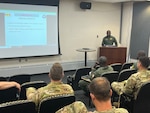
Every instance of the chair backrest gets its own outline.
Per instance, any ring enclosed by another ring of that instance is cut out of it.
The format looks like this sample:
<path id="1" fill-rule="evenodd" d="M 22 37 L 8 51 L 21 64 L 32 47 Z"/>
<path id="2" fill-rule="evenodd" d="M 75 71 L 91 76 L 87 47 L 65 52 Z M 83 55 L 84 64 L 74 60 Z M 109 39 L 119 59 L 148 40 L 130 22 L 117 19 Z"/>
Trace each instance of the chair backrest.
<path id="1" fill-rule="evenodd" d="M 89 75 L 89 73 L 91 70 L 91 68 L 89 67 L 83 67 L 85 68 L 80 68 L 76 70 L 75 75 L 75 81 L 78 82 L 79 82 L 80 79 L 81 81 L 81 77 L 87 75 Z"/>
<path id="2" fill-rule="evenodd" d="M 28 82 L 24 83 L 21 85 L 21 89 L 19 97 L 21 99 L 26 99 L 26 88 L 32 87 L 36 88 L 36 89 L 47 85 L 47 83 L 43 81 L 31 81 L 33 82 Z"/>
<path id="3" fill-rule="evenodd" d="M 20 74 L 16 75 L 10 76 L 9 81 L 14 81 L 20 84 L 22 84 L 26 82 L 30 82 L 31 75 L 29 74 Z"/>
<path id="4" fill-rule="evenodd" d="M 120 71 L 122 67 L 122 64 L 120 63 L 114 63 L 110 65 L 113 69 L 115 71 L 121 72 Z"/>
<path id="5" fill-rule="evenodd" d="M 135 69 L 125 69 L 123 70 L 119 73 L 118 82 L 120 82 L 124 80 L 126 80 L 133 74 L 137 72 L 137 70 Z"/>
<path id="6" fill-rule="evenodd" d="M 75 96 L 73 95 L 62 95 L 60 96 L 48 98 L 45 99 L 40 102 L 38 113 L 54 113 L 61 108 L 74 102 L 75 102 Z"/>
<path id="7" fill-rule="evenodd" d="M 109 80 L 110 84 L 115 81 L 117 81 L 119 74 L 119 72 L 117 71 L 109 71 L 111 72 L 106 72 L 101 75 L 103 77 L 105 77 Z"/>
<path id="8" fill-rule="evenodd" d="M 127 62 L 123 64 L 120 71 L 124 70 L 125 69 L 130 69 L 130 68 L 133 64 L 133 62 Z"/>
<path id="9" fill-rule="evenodd" d="M 9 102 L 10 101 L 14 101 L 18 99 L 17 95 L 18 93 L 18 89 L 15 87 L 11 87 L 6 89 L 0 90 L 0 103 Z"/>
<path id="10" fill-rule="evenodd" d="M 89 67 L 83 67 L 85 68 L 80 68 L 76 70 L 75 74 L 75 78 L 72 82 L 72 86 L 74 90 L 76 90 L 80 89 L 78 85 L 79 80 L 81 80 L 81 77 L 87 75 L 89 75 L 89 73 L 91 70 L 91 68 Z"/>
<path id="11" fill-rule="evenodd" d="M 0 81 L 7 81 L 8 78 L 6 77 L 0 77 Z"/>
<path id="12" fill-rule="evenodd" d="M 31 101 L 27 100 L 21 100 L 17 101 L 14 101 L 1 104 L 0 105 L 0 113 L 36 113 L 35 107 L 35 103 Z"/>
<path id="13" fill-rule="evenodd" d="M 148 83 L 143 84 L 139 90 L 138 91 L 138 92 L 137 96 L 134 102 L 133 109 L 133 113 L 150 113 L 150 108 L 149 110 L 150 106 L 150 82 L 146 82 Z"/>

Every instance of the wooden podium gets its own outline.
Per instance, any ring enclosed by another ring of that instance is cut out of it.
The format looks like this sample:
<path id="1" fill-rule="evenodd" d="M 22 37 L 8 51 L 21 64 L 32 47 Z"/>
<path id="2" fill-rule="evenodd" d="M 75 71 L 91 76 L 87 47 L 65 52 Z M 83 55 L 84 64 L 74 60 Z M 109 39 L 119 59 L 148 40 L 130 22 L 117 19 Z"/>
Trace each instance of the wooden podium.
<path id="1" fill-rule="evenodd" d="M 108 61 L 108 64 L 117 63 L 122 63 L 122 64 L 126 62 L 126 54 L 127 48 L 125 47 L 100 47 L 99 50 L 99 57 L 102 56 L 106 56 Z"/>

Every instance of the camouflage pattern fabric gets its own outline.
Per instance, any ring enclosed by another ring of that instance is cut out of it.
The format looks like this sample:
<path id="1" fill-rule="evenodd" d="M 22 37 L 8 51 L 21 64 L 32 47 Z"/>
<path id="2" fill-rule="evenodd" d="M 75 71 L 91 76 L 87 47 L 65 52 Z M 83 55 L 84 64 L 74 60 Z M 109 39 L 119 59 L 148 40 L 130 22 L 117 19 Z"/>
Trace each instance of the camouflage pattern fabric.
<path id="1" fill-rule="evenodd" d="M 88 112 L 88 111 L 85 105 L 83 105 L 85 104 L 80 101 L 77 101 L 73 103 L 62 108 L 55 112 L 56 113 L 128 113 L 128 111 L 126 109 L 122 108 L 117 108 L 113 107 L 112 109 L 99 112 L 95 110 L 94 112 Z"/>
<path id="2" fill-rule="evenodd" d="M 88 111 L 85 105 L 83 105 L 85 104 L 80 101 L 77 101 L 73 103 L 64 107 L 57 111 L 55 112 L 58 113 L 88 113 Z"/>
<path id="3" fill-rule="evenodd" d="M 71 86 L 67 84 L 63 84 L 62 82 L 52 82 L 47 85 L 48 86 L 42 87 L 40 88 L 36 90 L 36 89 L 32 87 L 28 88 L 27 89 L 26 95 L 28 100 L 30 100 L 34 101 L 37 106 L 38 106 L 38 105 L 41 101 L 42 100 L 45 98 L 50 97 L 57 95 L 66 94 L 74 94 L 74 92 Z"/>
<path id="4" fill-rule="evenodd" d="M 136 99 L 137 94 L 137 90 L 141 87 L 143 83 L 150 81 L 150 71 L 146 70 L 142 70 L 144 71 L 140 71 L 136 73 L 131 75 L 128 79 L 122 82 L 113 82 L 111 85 L 113 90 L 119 94 L 125 93 L 126 94 L 130 94 L 134 96 Z"/>
<path id="5" fill-rule="evenodd" d="M 122 108 L 117 108 L 113 107 L 112 109 L 99 112 L 97 111 L 92 112 L 94 113 L 129 113 L 126 109 Z"/>

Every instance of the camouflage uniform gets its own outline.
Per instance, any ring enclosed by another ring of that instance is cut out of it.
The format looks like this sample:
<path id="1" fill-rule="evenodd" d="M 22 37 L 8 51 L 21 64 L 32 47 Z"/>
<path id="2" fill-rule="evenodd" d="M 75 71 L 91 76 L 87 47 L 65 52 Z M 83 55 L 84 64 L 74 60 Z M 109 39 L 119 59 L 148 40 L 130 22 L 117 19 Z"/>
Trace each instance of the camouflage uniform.
<path id="1" fill-rule="evenodd" d="M 92 69 L 92 71 L 89 78 L 91 81 L 93 78 L 100 77 L 102 73 L 106 72 L 113 71 L 113 68 L 110 66 L 104 66 L 106 67 L 101 67 L 96 70 L 97 69 Z M 89 92 L 87 86 L 88 88 L 88 86 L 90 82 L 88 82 L 84 80 L 80 80 L 79 83 L 79 87 L 87 93 Z"/>
<path id="2" fill-rule="evenodd" d="M 143 83 L 150 81 L 150 71 L 146 70 L 143 70 L 138 72 L 134 74 L 133 74 L 126 80 L 122 82 L 114 82 L 111 84 L 112 88 L 116 93 L 117 91 L 117 94 L 123 94 L 121 93 L 129 94 L 133 95 L 136 99 L 137 93 L 138 88 L 142 86 Z"/>
<path id="3" fill-rule="evenodd" d="M 128 113 L 128 111 L 126 109 L 122 108 L 116 108 L 114 107 L 110 110 L 101 111 L 101 112 L 96 111 L 92 112 L 88 112 L 88 111 L 85 105 L 83 105 L 85 104 L 79 101 L 77 101 L 73 103 L 64 107 L 57 111 L 55 112 L 58 113 Z"/>
<path id="4" fill-rule="evenodd" d="M 74 92 L 71 86 L 67 84 L 63 84 L 62 82 L 52 82 L 47 85 L 48 86 L 42 87 L 37 90 L 35 88 L 31 87 L 27 89 L 26 95 L 28 100 L 33 100 L 37 106 L 38 106 L 38 105 L 41 101 L 42 100 L 45 98 L 57 95 L 64 94 L 74 94 Z"/>
<path id="5" fill-rule="evenodd" d="M 55 112 L 56 113 L 88 113 L 88 111 L 85 105 L 83 105 L 85 104 L 79 101 L 77 101 L 73 103 L 62 108 Z"/>
<path id="6" fill-rule="evenodd" d="M 117 108 L 113 107 L 112 109 L 99 112 L 97 111 L 92 112 L 94 113 L 128 113 L 128 111 L 126 109 L 122 108 Z"/>
<path id="7" fill-rule="evenodd" d="M 102 46 L 113 45 L 114 42 L 116 47 L 117 46 L 118 46 L 117 42 L 115 38 L 116 37 L 110 36 L 106 36 L 103 38 L 102 45 Z"/>

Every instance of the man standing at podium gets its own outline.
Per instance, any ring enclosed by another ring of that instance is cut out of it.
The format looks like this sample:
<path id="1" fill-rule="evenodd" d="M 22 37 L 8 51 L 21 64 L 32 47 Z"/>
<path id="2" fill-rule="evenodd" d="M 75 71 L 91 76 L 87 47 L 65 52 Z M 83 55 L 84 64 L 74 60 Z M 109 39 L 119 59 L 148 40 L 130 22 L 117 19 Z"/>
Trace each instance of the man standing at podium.
<path id="1" fill-rule="evenodd" d="M 117 41 L 115 37 L 111 36 L 111 31 L 109 30 L 107 30 L 106 34 L 107 32 L 107 36 L 104 37 L 102 42 L 102 46 L 118 46 L 118 45 Z"/>

